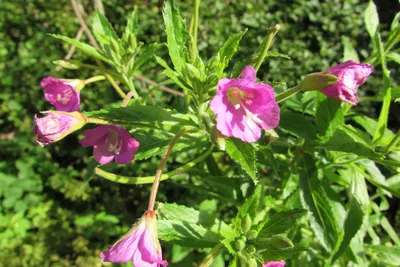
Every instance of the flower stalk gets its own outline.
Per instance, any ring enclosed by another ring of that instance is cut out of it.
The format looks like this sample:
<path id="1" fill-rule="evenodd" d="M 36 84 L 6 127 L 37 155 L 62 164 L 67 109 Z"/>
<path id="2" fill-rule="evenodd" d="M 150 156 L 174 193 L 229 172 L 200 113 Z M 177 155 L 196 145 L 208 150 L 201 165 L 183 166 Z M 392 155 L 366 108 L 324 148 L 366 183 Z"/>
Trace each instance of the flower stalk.
<path id="1" fill-rule="evenodd" d="M 99 76 L 95 76 L 88 79 L 84 80 L 84 83 L 85 85 L 91 83 L 103 80 L 104 80 L 107 78 L 103 75 L 97 75 Z"/>
<path id="2" fill-rule="evenodd" d="M 280 94 L 276 96 L 276 102 L 278 103 L 292 96 L 301 90 L 301 88 L 298 84 L 297 86 L 291 88 Z"/>
<path id="3" fill-rule="evenodd" d="M 171 141 L 163 155 L 159 166 L 156 172 L 155 178 L 153 183 L 151 192 L 149 200 L 148 211 L 153 211 L 154 209 L 155 201 L 158 190 L 159 184 L 161 180 L 162 172 L 168 157 L 176 143 L 186 130 L 187 129 L 183 129 L 175 135 L 175 136 Z"/>

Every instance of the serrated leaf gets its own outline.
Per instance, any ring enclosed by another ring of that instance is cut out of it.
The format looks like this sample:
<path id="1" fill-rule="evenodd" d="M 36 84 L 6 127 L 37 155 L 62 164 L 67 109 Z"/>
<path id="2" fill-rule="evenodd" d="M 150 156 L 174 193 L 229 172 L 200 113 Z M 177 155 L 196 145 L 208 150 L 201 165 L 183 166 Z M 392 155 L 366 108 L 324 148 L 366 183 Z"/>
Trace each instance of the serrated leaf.
<path id="1" fill-rule="evenodd" d="M 226 138 L 226 151 L 229 156 L 237 163 L 241 166 L 244 171 L 253 179 L 254 183 L 257 183 L 257 175 L 256 160 L 255 149 L 252 144 L 244 142 L 238 139 L 232 138 Z"/>
<path id="2" fill-rule="evenodd" d="M 301 209 L 294 209 L 294 210 L 276 213 L 271 217 L 263 227 L 259 235 L 259 236 L 279 234 L 285 232 L 295 225 L 297 220 L 307 214 L 307 210 Z"/>
<path id="3" fill-rule="evenodd" d="M 159 107 L 153 106 L 142 105 L 136 102 L 127 107 L 115 108 L 111 108 L 88 112 L 83 113 L 86 117 L 102 119 L 111 124 L 130 125 L 148 128 L 152 128 L 169 131 L 174 131 L 180 129 L 184 126 L 196 126 L 195 118 L 187 114 L 181 114 L 177 112 Z"/>
<path id="4" fill-rule="evenodd" d="M 321 138 L 325 140 L 332 136 L 336 130 L 340 125 L 344 124 L 344 115 L 343 110 L 341 106 L 341 101 L 331 98 L 327 97 L 321 93 L 317 95 L 318 101 L 316 116 L 316 123 L 317 129 Z"/>
<path id="5" fill-rule="evenodd" d="M 350 39 L 348 37 L 344 36 L 342 36 L 342 42 L 344 49 L 344 53 L 342 61 L 344 62 L 348 60 L 352 60 L 356 62 L 360 62 L 357 52 L 353 46 Z"/>
<path id="6" fill-rule="evenodd" d="M 240 41 L 245 33 L 248 31 L 246 30 L 240 32 L 229 37 L 228 39 L 221 48 L 220 48 L 218 53 L 220 58 L 219 73 L 222 74 L 224 70 L 228 65 L 231 59 L 236 52 L 239 45 Z"/>
<path id="7" fill-rule="evenodd" d="M 365 9 L 364 16 L 364 22 L 367 30 L 372 40 L 373 39 L 377 30 L 379 24 L 379 20 L 378 13 L 376 7 L 376 6 L 372 0 L 370 0 L 366 10 Z"/>
<path id="8" fill-rule="evenodd" d="M 356 169 L 351 169 L 349 173 L 351 174 L 351 178 L 352 182 L 350 187 L 349 196 L 349 202 L 343 231 L 341 233 L 336 243 L 335 249 L 332 254 L 331 263 L 335 262 L 345 251 L 350 244 L 351 240 L 356 236 L 357 232 L 361 229 L 365 216 L 366 216 L 369 203 L 369 197 L 366 184 L 364 178 L 362 174 L 356 171 Z"/>
<path id="9" fill-rule="evenodd" d="M 281 128 L 286 131 L 299 137 L 303 138 L 307 140 L 314 140 L 316 137 L 316 133 L 314 125 L 305 116 L 298 113 L 295 113 L 288 110 L 281 110 L 279 128 Z"/>
<path id="10" fill-rule="evenodd" d="M 336 222 L 335 215 L 332 206 L 333 206 L 323 187 L 318 180 L 315 164 L 310 157 L 302 157 L 299 161 L 300 190 L 301 202 L 302 206 L 310 211 L 309 217 L 310 225 L 320 243 L 328 252 L 332 250 L 335 244 L 338 234 L 338 226 Z"/>
<path id="11" fill-rule="evenodd" d="M 241 224 L 241 220 L 247 215 L 249 215 L 251 219 L 254 219 L 256 215 L 258 207 L 259 207 L 261 196 L 261 185 L 257 185 L 254 191 L 249 198 L 247 198 L 245 202 L 239 209 L 236 217 L 237 223 L 239 226 Z"/>
<path id="12" fill-rule="evenodd" d="M 165 4 L 163 11 L 164 20 L 167 37 L 167 44 L 170 57 L 176 70 L 180 72 L 185 62 L 186 50 L 185 45 L 188 38 L 188 33 L 186 28 L 186 24 L 180 15 L 174 0 L 168 0 Z"/>
<path id="13" fill-rule="evenodd" d="M 138 70 L 141 65 L 152 59 L 155 54 L 155 52 L 163 46 L 162 44 L 155 43 L 144 47 L 141 47 L 139 54 L 135 59 L 131 73 L 133 75 L 134 72 Z"/>
<path id="14" fill-rule="evenodd" d="M 354 153 L 354 154 L 371 158 L 376 158 L 380 156 L 375 153 L 372 143 L 368 136 L 366 134 L 350 125 L 344 125 L 339 127 L 332 137 L 327 141 L 319 146 L 321 148 L 334 151 L 338 151 Z"/>
<path id="15" fill-rule="evenodd" d="M 64 36 L 56 34 L 50 34 L 50 36 L 64 41 L 72 45 L 81 50 L 85 53 L 97 59 L 101 60 L 110 64 L 113 64 L 113 62 L 105 57 L 93 47 L 89 45 L 71 38 Z"/>
<path id="16" fill-rule="evenodd" d="M 285 260 L 289 258 L 290 258 L 298 253 L 302 252 L 307 251 L 307 248 L 295 245 L 294 246 L 294 247 L 287 249 L 279 249 L 271 247 L 267 249 L 266 249 L 260 253 L 263 258 L 264 261 L 276 261 Z"/>
<path id="17" fill-rule="evenodd" d="M 185 247 L 200 248 L 204 248 L 213 247 L 220 242 L 221 236 L 214 232 L 198 224 L 172 220 L 157 220 L 158 230 L 158 235 L 160 239 L 165 241 L 172 242 L 177 245 Z"/>
<path id="18" fill-rule="evenodd" d="M 97 40 L 100 44 L 103 49 L 105 45 L 109 45 L 111 43 L 107 42 L 103 42 L 107 39 L 118 41 L 118 37 L 114 30 L 112 26 L 109 22 L 106 17 L 97 10 L 96 9 L 94 16 L 92 26 L 93 33 Z"/>
<path id="19" fill-rule="evenodd" d="M 276 57 L 288 59 L 290 60 L 291 59 L 288 55 L 276 52 L 267 52 L 266 58 L 267 57 Z"/>
<path id="20" fill-rule="evenodd" d="M 129 34 L 136 35 L 138 28 L 137 13 L 137 9 L 135 9 L 129 16 L 127 22 L 127 24 L 125 30 L 125 34 Z"/>

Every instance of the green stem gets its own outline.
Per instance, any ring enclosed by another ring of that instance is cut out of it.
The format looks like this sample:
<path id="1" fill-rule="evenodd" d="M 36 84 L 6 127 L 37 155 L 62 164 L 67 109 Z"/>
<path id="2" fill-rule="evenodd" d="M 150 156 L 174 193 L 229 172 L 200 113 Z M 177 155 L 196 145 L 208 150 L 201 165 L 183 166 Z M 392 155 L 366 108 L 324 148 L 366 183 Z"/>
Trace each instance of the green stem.
<path id="1" fill-rule="evenodd" d="M 277 23 L 274 27 L 270 28 L 267 36 L 261 46 L 260 50 L 261 50 L 256 62 L 254 66 L 254 68 L 256 71 L 257 72 L 265 58 L 270 47 L 272 41 L 275 35 L 276 35 L 280 28 L 280 25 L 278 24 Z"/>
<path id="2" fill-rule="evenodd" d="M 126 75 L 122 75 L 124 81 L 131 91 L 133 95 L 134 98 L 137 99 L 139 98 L 139 96 L 134 86 L 134 84 L 132 80 L 132 79 L 127 78 Z"/>
<path id="3" fill-rule="evenodd" d="M 106 70 L 103 63 L 99 60 L 96 60 L 97 63 L 100 69 L 103 73 L 104 75 L 111 84 L 113 87 L 122 98 L 124 99 L 126 98 L 126 94 L 124 92 L 115 81 L 113 78 Z"/>
<path id="4" fill-rule="evenodd" d="M 301 90 L 301 87 L 298 85 L 276 96 L 276 102 L 278 103 L 292 96 Z"/>
<path id="5" fill-rule="evenodd" d="M 390 152 L 398 143 L 400 140 L 400 131 L 398 131 L 389 144 L 386 148 L 384 153 L 386 154 Z"/>
<path id="6" fill-rule="evenodd" d="M 191 46 L 191 56 L 193 61 L 195 60 L 197 53 L 197 46 L 198 32 L 198 28 L 199 12 L 200 0 L 194 0 L 194 5 L 193 16 L 192 16 L 190 32 L 193 36 L 193 40 Z"/>
<path id="7" fill-rule="evenodd" d="M 102 75 L 97 75 L 99 76 L 95 76 L 88 79 L 84 80 L 85 85 L 91 83 L 98 81 L 105 80 L 106 78 L 106 77 Z"/>
<path id="8" fill-rule="evenodd" d="M 110 181 L 119 183 L 124 184 L 144 184 L 153 183 L 155 179 L 155 176 L 135 177 L 122 176 L 107 172 L 98 168 L 95 168 L 95 173 L 100 176 Z M 205 159 L 212 152 L 214 147 L 212 145 L 207 151 L 194 160 L 172 171 L 161 175 L 160 181 L 166 180 L 178 174 L 186 172 Z"/>
<path id="9" fill-rule="evenodd" d="M 212 249 L 209 253 L 203 260 L 200 264 L 200 267 L 206 267 L 210 266 L 218 255 L 222 252 L 223 248 L 223 244 L 221 243 L 218 244 L 212 248 Z"/>

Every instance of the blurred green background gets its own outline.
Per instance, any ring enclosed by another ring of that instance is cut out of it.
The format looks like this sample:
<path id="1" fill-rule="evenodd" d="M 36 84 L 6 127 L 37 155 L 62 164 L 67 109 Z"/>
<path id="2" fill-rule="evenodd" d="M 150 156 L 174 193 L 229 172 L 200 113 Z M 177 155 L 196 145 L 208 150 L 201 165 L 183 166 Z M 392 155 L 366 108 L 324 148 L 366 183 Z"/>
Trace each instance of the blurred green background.
<path id="1" fill-rule="evenodd" d="M 0 266 L 100 266 L 99 252 L 119 238 L 145 212 L 150 186 L 130 186 L 115 184 L 94 176 L 92 170 L 95 164 L 91 158 L 91 149 L 81 147 L 78 142 L 79 135 L 74 134 L 55 144 L 42 148 L 35 143 L 32 131 L 34 114 L 52 108 L 44 99 L 40 81 L 47 76 L 87 79 L 95 74 L 84 70 L 57 70 L 52 61 L 64 58 L 70 47 L 47 35 L 52 32 L 74 37 L 80 28 L 79 22 L 75 17 L 70 1 L 64 0 L 0 0 L 0 202 Z M 324 70 L 334 64 L 341 62 L 343 55 L 343 38 L 347 36 L 363 61 L 372 50 L 368 34 L 364 27 L 362 14 L 368 2 L 359 0 L 295 0 L 291 1 L 269 0 L 227 1 L 202 0 L 200 12 L 199 47 L 202 56 L 209 58 L 232 33 L 248 28 L 234 61 L 251 55 L 266 34 L 267 28 L 279 23 L 281 27 L 271 50 L 289 55 L 291 60 L 276 58 L 267 59 L 260 69 L 258 77 L 272 83 L 278 91 L 298 84 L 304 74 Z M 126 23 L 126 18 L 135 7 L 139 8 L 139 40 L 147 44 L 166 41 L 161 12 L 163 1 L 132 1 L 104 0 L 103 4 L 106 16 L 120 34 Z M 172 181 L 162 183 L 158 200 L 196 206 L 211 197 Z M 95 110 L 118 100 L 118 96 L 106 81 L 88 85 L 82 92 L 82 110 Z M 182 102 L 178 96 L 173 96 L 158 89 L 135 81 L 140 94 L 147 97 L 156 104 L 178 108 Z M 154 158 L 124 166 L 110 165 L 108 170 L 133 176 L 153 175 L 159 160 Z M 378 7 L 382 34 L 386 37 L 389 26 L 400 6 L 398 2 L 393 0 L 374 1 Z M 141 70 L 141 75 L 178 90 L 161 74 L 161 67 L 154 61 L 150 61 Z M 361 92 L 361 96 L 374 95 L 383 88 L 379 68 Z M 375 118 L 379 115 L 380 104 L 362 102 L 356 109 L 361 112 Z M 166 245 L 167 258 L 172 262 L 171 266 L 188 266 L 179 262 L 179 249 Z M 399 130 L 399 107 L 396 103 L 391 108 L 390 128 Z M 84 0 L 79 2 L 86 12 L 86 18 L 89 25 L 95 1 Z M 190 1 L 177 1 L 183 16 L 189 21 L 191 9 Z M 392 77 L 400 76 L 400 68 L 389 65 Z M 397 210 L 389 210 L 394 226 L 399 230 L 400 222 L 393 219 Z M 77 50 L 72 58 L 86 61 L 86 56 Z M 158 53 L 166 59 L 166 48 Z M 81 40 L 88 42 L 84 33 Z M 177 156 L 185 158 L 185 153 Z"/>

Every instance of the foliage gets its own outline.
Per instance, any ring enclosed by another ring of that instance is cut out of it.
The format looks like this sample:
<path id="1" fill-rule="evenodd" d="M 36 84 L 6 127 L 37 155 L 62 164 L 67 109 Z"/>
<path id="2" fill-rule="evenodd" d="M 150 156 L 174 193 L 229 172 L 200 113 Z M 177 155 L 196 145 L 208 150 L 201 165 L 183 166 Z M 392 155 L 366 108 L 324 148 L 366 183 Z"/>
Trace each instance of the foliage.
<path id="1" fill-rule="evenodd" d="M 40 1 L 1 2 L 0 39 L 0 80 L 2 105 L 0 109 L 1 132 L 0 139 L 0 194 L 1 264 L 5 266 L 94 266 L 99 264 L 99 252 L 124 234 L 146 209 L 150 186 L 112 183 L 93 173 L 98 164 L 91 158 L 90 151 L 81 147 L 74 135 L 46 148 L 37 147 L 32 138 L 33 114 L 46 108 L 39 82 L 45 76 L 88 78 L 104 69 L 57 69 L 52 62 L 63 58 L 72 43 L 77 47 L 72 63 L 96 64 L 97 58 L 125 89 L 135 88 L 141 97 L 126 108 L 119 107 L 119 96 L 106 81 L 89 85 L 82 92 L 82 108 L 86 116 L 132 127 L 132 134 L 142 143 L 135 162 L 127 166 L 112 164 L 100 168 L 106 172 L 135 178 L 155 175 L 161 155 L 177 131 L 183 127 L 199 127 L 198 132 L 188 132 L 176 145 L 167 166 L 170 173 L 205 155 L 185 173 L 177 172 L 161 184 L 158 198 L 159 236 L 171 266 L 188 266 L 194 262 L 199 263 L 213 247 L 222 244 L 224 249 L 211 266 L 237 265 L 252 258 L 258 261 L 286 259 L 289 266 L 309 265 L 314 266 L 395 266 L 399 264 L 399 214 L 396 208 L 400 194 L 399 177 L 400 163 L 399 144 L 392 144 L 398 135 L 398 122 L 389 115 L 399 109 L 393 101 L 399 98 L 398 75 L 398 16 L 377 14 L 374 2 L 344 1 L 293 1 L 288 4 L 281 1 L 210 1 L 201 1 L 197 49 L 193 49 L 193 34 L 189 24 L 192 8 L 183 1 L 175 2 L 145 1 L 134 7 L 130 1 L 103 0 L 106 16 L 93 9 L 92 1 L 81 1 L 102 51 L 95 50 L 84 33 L 79 43 L 73 39 L 80 27 L 69 1 Z M 281 104 L 281 122 L 276 131 L 280 139 L 273 143 L 267 133 L 258 144 L 249 144 L 230 137 L 222 144 L 207 121 L 208 113 L 204 104 L 214 95 L 219 78 L 234 76 L 236 65 L 242 65 L 249 58 L 260 57 L 256 47 L 263 46 L 268 28 L 277 22 L 282 24 L 257 74 L 259 78 L 272 84 L 278 93 L 301 82 L 307 73 L 324 70 L 344 59 L 357 58 L 375 65 L 374 75 L 360 91 L 361 105 L 354 108 L 313 91 L 295 95 Z M 191 99 L 162 92 L 157 86 L 130 79 L 135 73 L 177 90 L 183 90 Z M 225 145 L 226 152 L 218 150 Z"/>

